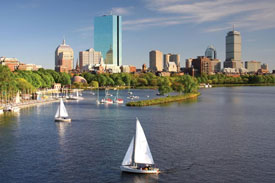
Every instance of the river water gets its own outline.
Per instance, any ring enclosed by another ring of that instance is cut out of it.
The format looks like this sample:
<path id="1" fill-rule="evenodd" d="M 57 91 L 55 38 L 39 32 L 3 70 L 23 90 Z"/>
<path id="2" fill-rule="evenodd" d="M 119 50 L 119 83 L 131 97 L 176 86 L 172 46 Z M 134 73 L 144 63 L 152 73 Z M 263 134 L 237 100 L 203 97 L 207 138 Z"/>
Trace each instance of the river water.
<path id="1" fill-rule="evenodd" d="M 182 102 L 158 106 L 142 107 L 127 107 L 123 105 L 95 105 L 96 97 L 89 92 L 84 92 L 85 100 L 64 102 L 72 119 L 72 123 L 54 123 L 54 115 L 57 108 L 57 103 L 48 104 L 23 109 L 17 114 L 6 114 L 0 116 L 0 182 L 117 182 L 152 183 L 159 182 L 207 182 L 211 183 L 230 182 L 268 183 L 275 182 L 275 87 L 234 87 L 230 88 L 220 88 L 202 89 L 200 98 Z M 156 166 L 160 168 L 162 173 L 158 175 L 140 175 L 121 173 L 119 168 L 135 130 L 135 117 L 138 117 L 144 129 Z M 152 90 L 133 90 L 134 94 L 144 98 L 148 95 L 153 96 L 158 92 Z M 126 97 L 128 91 L 120 91 L 120 95 Z M 99 94 L 103 96 L 103 91 Z"/>

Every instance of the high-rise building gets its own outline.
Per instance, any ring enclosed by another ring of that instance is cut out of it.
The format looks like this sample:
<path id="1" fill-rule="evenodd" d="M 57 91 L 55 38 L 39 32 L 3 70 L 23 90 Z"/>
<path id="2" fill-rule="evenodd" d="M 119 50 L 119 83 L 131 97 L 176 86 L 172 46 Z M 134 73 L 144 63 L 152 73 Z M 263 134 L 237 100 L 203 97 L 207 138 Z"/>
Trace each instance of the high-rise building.
<path id="1" fill-rule="evenodd" d="M 249 73 L 254 73 L 258 72 L 259 69 L 261 69 L 261 62 L 255 61 L 246 61 L 245 63 L 245 67 Z"/>
<path id="2" fill-rule="evenodd" d="M 213 45 L 209 45 L 211 46 L 208 46 L 205 52 L 205 57 L 209 58 L 210 59 L 216 59 L 217 58 L 217 54 L 216 50 Z"/>
<path id="3" fill-rule="evenodd" d="M 105 16 L 96 17 L 94 23 L 94 49 L 101 52 L 105 64 L 109 64 L 119 66 L 123 65 L 122 64 L 122 20 L 121 16 L 113 15 L 103 15 Z"/>
<path id="4" fill-rule="evenodd" d="M 79 52 L 79 65 L 81 70 L 85 67 L 89 65 L 101 64 L 99 63 L 101 63 L 102 55 L 101 57 L 101 52 L 96 51 L 92 48 L 88 49 L 89 50 Z"/>
<path id="5" fill-rule="evenodd" d="M 72 70 L 73 68 L 74 54 L 73 50 L 70 46 L 65 43 L 65 39 L 64 39 L 62 44 L 61 44 L 56 48 L 55 55 L 55 70 L 58 72 L 68 72 Z"/>
<path id="6" fill-rule="evenodd" d="M 224 68 L 234 68 L 238 69 L 243 68 L 243 64 L 241 60 L 241 37 L 240 32 L 234 30 L 229 32 L 228 31 L 226 38 L 226 59 L 224 63 Z"/>
<path id="7" fill-rule="evenodd" d="M 163 53 L 161 51 L 157 50 L 152 50 L 149 54 L 149 58 L 150 62 L 149 64 L 150 70 L 155 71 L 155 72 L 160 71 L 160 72 L 163 71 Z"/>
<path id="8" fill-rule="evenodd" d="M 199 75 L 200 74 L 213 74 L 212 66 L 211 61 L 210 59 L 204 56 L 198 56 L 197 58 L 192 60 L 192 62 L 191 62 L 193 67 Z"/>
<path id="9" fill-rule="evenodd" d="M 164 54 L 164 58 L 163 67 L 165 71 L 172 72 L 180 72 L 180 56 L 179 54 L 175 54 L 167 53 L 169 54 Z"/>

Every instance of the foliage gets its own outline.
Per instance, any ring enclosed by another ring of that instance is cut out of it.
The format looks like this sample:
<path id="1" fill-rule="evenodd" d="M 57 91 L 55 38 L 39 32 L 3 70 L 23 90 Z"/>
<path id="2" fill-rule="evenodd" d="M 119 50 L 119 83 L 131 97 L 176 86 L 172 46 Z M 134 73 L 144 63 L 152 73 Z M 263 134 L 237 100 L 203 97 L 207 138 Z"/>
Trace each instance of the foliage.
<path id="1" fill-rule="evenodd" d="M 168 78 L 166 77 L 160 77 L 159 85 L 159 89 L 158 90 L 161 95 L 165 95 L 163 94 L 168 93 L 172 91 L 171 84 Z"/>

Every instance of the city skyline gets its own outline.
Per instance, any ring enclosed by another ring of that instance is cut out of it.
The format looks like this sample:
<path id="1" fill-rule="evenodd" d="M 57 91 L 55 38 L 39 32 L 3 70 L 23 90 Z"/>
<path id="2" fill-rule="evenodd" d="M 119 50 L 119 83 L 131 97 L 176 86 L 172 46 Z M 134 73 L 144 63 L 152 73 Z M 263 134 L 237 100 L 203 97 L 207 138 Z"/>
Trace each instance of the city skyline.
<path id="1" fill-rule="evenodd" d="M 81 1 L 82 3 L 71 1 L 54 1 L 27 0 L 21 1 L 3 2 L 0 19 L 5 28 L 0 30 L 0 56 L 13 57 L 17 58 L 25 63 L 30 63 L 41 65 L 46 68 L 54 69 L 54 50 L 60 43 L 64 37 L 74 51 L 76 59 L 79 51 L 94 48 L 93 41 L 93 25 L 95 17 L 111 13 L 123 16 L 123 64 L 128 65 L 136 65 L 139 69 L 144 62 L 147 66 L 149 62 L 148 55 L 149 50 L 161 50 L 166 53 L 171 52 L 176 53 L 181 55 L 182 60 L 189 58 L 195 58 L 199 55 L 204 55 L 205 48 L 209 45 L 214 45 L 218 54 L 218 59 L 225 62 L 225 36 L 228 31 L 232 30 L 232 25 L 235 24 L 235 30 L 241 32 L 242 38 L 242 60 L 247 61 L 254 60 L 269 64 L 270 70 L 275 69 L 275 64 L 273 60 L 275 56 L 274 33 L 275 26 L 274 13 L 275 2 L 270 0 L 261 1 L 261 2 L 254 1 L 246 2 L 242 0 L 237 0 L 227 1 L 223 0 L 209 1 L 193 1 L 167 0 L 151 1 L 147 0 L 126 2 L 121 0 L 115 1 L 99 1 L 95 2 Z M 235 11 L 231 11 L 232 7 Z"/>

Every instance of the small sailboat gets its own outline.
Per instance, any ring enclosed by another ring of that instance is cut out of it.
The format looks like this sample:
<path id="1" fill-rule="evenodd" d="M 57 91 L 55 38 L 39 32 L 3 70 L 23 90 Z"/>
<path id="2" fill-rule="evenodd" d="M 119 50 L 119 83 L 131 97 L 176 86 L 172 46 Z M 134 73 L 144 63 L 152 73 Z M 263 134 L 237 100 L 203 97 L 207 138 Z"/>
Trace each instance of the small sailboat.
<path id="1" fill-rule="evenodd" d="M 96 104 L 100 104 L 99 97 L 99 90 L 97 90 L 97 95 Z"/>
<path id="2" fill-rule="evenodd" d="M 132 139 L 124 158 L 121 166 L 120 167 L 121 171 L 126 172 L 134 173 L 147 174 L 155 174 L 160 173 L 159 169 L 154 167 L 154 161 L 145 135 L 142 127 L 138 119 L 136 119 L 136 133 L 134 137 Z"/>
<path id="3" fill-rule="evenodd" d="M 57 111 L 55 115 L 55 121 L 58 122 L 70 122 L 71 120 L 68 115 L 67 111 L 63 102 L 62 97 L 60 100 L 60 103 L 58 107 Z"/>
<path id="4" fill-rule="evenodd" d="M 116 96 L 114 100 L 114 103 L 119 104 L 123 104 L 124 102 L 122 98 L 118 98 L 118 89 L 117 92 Z"/>

